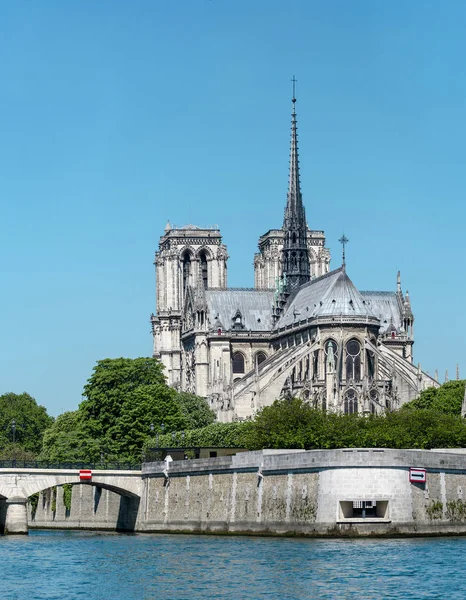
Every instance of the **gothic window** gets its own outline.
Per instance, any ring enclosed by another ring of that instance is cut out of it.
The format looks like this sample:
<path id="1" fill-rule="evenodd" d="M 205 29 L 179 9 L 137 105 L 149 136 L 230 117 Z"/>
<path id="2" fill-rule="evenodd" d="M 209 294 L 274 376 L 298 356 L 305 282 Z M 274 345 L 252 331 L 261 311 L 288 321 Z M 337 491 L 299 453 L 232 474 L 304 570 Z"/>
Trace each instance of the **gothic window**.
<path id="1" fill-rule="evenodd" d="M 255 361 L 258 367 L 262 362 L 263 362 L 266 360 L 267 356 L 264 352 L 257 352 L 256 356 L 255 357 Z"/>
<path id="2" fill-rule="evenodd" d="M 376 406 L 378 403 L 378 393 L 376 389 L 372 389 L 370 392 L 370 408 L 372 413 L 375 414 L 376 412 Z"/>
<path id="3" fill-rule="evenodd" d="M 235 352 L 233 355 L 232 359 L 232 363 L 233 373 L 244 373 L 245 369 L 245 365 L 244 358 L 243 354 L 240 352 Z"/>
<path id="4" fill-rule="evenodd" d="M 189 253 L 188 251 L 184 253 L 183 260 L 183 289 L 186 289 L 187 285 L 189 285 L 190 281 L 191 269 L 191 258 Z"/>
<path id="5" fill-rule="evenodd" d="M 345 395 L 344 402 L 344 414 L 357 414 L 358 410 L 358 404 L 356 392 L 354 389 L 348 389 Z"/>
<path id="6" fill-rule="evenodd" d="M 208 270 L 207 257 L 205 251 L 201 251 L 199 255 L 200 261 L 200 267 L 203 284 L 205 289 L 209 288 L 208 287 Z"/>
<path id="7" fill-rule="evenodd" d="M 351 381 L 359 382 L 361 379 L 361 348 L 360 344 L 357 340 L 353 339 L 346 344 L 346 377 L 347 381 Z"/>

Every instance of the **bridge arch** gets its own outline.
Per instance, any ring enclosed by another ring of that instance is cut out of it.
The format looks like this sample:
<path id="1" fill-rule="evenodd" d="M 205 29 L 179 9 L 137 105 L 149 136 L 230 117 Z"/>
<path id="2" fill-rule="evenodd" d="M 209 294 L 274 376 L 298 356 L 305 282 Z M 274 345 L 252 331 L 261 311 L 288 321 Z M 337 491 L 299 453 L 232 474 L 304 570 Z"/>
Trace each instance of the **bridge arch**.
<path id="1" fill-rule="evenodd" d="M 29 478 L 22 482 L 22 487 L 27 497 L 53 487 L 60 487 L 66 484 L 72 484 L 73 486 L 82 485 L 97 487 L 108 490 L 124 497 L 133 498 L 141 498 L 140 485 L 139 481 L 131 481 L 131 478 L 119 477 L 112 477 L 112 483 L 105 482 L 106 477 L 93 476 L 92 481 L 81 481 L 77 475 L 45 475 L 42 477 L 38 476 Z M 0 496 L 2 494 L 0 485 Z"/>

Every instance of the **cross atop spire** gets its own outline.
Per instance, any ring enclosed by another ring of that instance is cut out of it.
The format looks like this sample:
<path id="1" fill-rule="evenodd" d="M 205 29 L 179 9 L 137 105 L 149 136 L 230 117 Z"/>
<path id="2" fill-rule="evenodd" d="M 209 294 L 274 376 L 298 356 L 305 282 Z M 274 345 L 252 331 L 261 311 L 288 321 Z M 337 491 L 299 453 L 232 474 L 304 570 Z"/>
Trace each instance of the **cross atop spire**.
<path id="1" fill-rule="evenodd" d="M 292 82 L 293 86 L 291 136 L 288 192 L 283 225 L 284 236 L 283 257 L 283 272 L 286 273 L 289 292 L 310 280 L 309 260 L 307 244 L 307 225 L 300 187 L 298 145 L 296 110 L 295 108 L 296 102 L 296 79 L 293 75 Z"/>
<path id="2" fill-rule="evenodd" d="M 344 232 L 342 236 L 338 241 L 342 244 L 342 266 L 344 267 L 346 266 L 345 253 L 345 247 L 349 240 L 345 235 Z"/>

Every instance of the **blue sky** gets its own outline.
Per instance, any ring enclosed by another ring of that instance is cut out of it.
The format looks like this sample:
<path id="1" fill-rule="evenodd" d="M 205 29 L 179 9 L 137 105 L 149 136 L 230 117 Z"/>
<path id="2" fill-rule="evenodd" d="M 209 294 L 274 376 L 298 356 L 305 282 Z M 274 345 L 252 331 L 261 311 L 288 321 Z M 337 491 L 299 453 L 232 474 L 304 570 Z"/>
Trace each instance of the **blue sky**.
<path id="1" fill-rule="evenodd" d="M 465 378 L 466 286 L 464 273 L 466 96 L 466 5 L 462 2 L 423 2 L 224 0 L 37 2 L 20 0 L 0 4 L 0 182 L 1 352 L 0 393 L 28 391 L 54 415 L 78 407 L 83 387 L 97 360 L 107 357 L 151 355 L 150 313 L 155 310 L 154 252 L 167 219 L 176 224 L 219 225 L 229 252 L 229 286 L 253 286 L 252 262 L 259 235 L 281 224 L 286 197 L 292 76 L 296 74 L 302 188 L 310 227 L 325 230 L 334 268 L 340 264 L 338 239 L 343 230 L 350 240 L 347 250 L 348 274 L 360 289 L 395 289 L 397 269 L 401 270 L 403 288 L 410 291 L 415 317 L 415 359 L 426 370 L 455 377 L 456 362 Z"/>

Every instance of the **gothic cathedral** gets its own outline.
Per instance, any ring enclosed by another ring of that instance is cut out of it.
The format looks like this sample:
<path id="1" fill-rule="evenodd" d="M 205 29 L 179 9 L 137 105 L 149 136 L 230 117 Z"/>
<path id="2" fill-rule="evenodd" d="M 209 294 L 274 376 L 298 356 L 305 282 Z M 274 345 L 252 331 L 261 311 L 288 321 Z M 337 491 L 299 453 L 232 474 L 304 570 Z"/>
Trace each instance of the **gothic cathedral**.
<path id="1" fill-rule="evenodd" d="M 348 413 L 378 413 L 396 408 L 415 397 L 425 388 L 439 384 L 413 365 L 414 319 L 408 292 L 403 293 L 398 272 L 396 291 L 358 291 L 347 274 L 344 253 L 346 238 L 342 237 L 343 259 L 341 267 L 330 271 L 330 251 L 326 248 L 324 231 L 310 229 L 307 223 L 300 185 L 297 133 L 296 101 L 292 98 L 291 140 L 288 193 L 282 229 L 269 229 L 259 240 L 259 251 L 254 258 L 255 288 L 227 288 L 227 251 L 218 228 L 201 228 L 190 224 L 177 229 L 167 224 L 155 256 L 157 314 L 151 317 L 153 336 L 153 355 L 163 362 L 168 383 L 172 386 L 207 398 L 219 421 L 244 420 L 279 397 L 300 396 L 316 407 Z"/>

